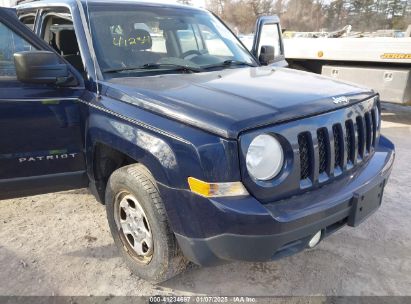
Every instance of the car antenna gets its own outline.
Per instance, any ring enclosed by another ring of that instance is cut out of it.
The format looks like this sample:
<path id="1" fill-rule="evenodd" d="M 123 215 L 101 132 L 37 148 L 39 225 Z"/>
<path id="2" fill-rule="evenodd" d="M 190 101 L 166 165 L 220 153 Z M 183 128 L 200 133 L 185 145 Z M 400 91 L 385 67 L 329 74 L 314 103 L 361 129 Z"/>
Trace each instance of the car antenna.
<path id="1" fill-rule="evenodd" d="M 94 69 L 94 77 L 96 85 L 96 92 L 97 96 L 96 97 L 98 101 L 101 98 L 99 86 L 98 82 L 97 69 L 97 60 L 95 54 L 92 36 L 92 34 L 90 16 L 88 1 L 88 0 L 85 1 L 87 13 L 87 18 L 86 20 L 84 9 L 80 1 L 81 0 L 77 0 L 78 8 L 79 6 L 80 15 L 83 24 L 87 24 L 86 36 L 86 40 L 90 51 L 93 63 Z"/>

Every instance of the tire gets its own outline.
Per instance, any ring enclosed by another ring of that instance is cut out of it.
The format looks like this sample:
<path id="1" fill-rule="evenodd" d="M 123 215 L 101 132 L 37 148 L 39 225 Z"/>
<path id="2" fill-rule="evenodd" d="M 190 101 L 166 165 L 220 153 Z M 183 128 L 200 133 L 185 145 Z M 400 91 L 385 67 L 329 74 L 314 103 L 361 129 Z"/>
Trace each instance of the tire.
<path id="1" fill-rule="evenodd" d="M 188 262 L 181 252 L 174 235 L 169 227 L 166 212 L 155 181 L 148 169 L 140 164 L 133 164 L 119 169 L 113 172 L 109 179 L 106 189 L 105 197 L 107 216 L 111 232 L 115 243 L 132 272 L 141 278 L 156 283 L 165 281 L 181 273 L 186 267 Z"/>

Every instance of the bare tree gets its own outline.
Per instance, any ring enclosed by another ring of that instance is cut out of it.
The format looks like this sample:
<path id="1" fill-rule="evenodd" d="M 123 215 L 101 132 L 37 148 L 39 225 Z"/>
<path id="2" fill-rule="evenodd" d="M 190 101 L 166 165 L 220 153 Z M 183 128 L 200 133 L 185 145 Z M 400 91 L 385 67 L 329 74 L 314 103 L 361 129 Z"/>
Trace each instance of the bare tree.
<path id="1" fill-rule="evenodd" d="M 218 15 L 232 27 L 236 27 L 243 33 L 249 33 L 253 31 L 256 18 L 262 15 L 278 14 L 281 18 L 283 28 L 299 31 L 318 31 L 324 28 L 331 31 L 339 29 L 350 23 L 355 31 L 373 31 L 377 29 L 400 29 L 405 30 L 411 22 L 411 0 L 299 0 L 207 0 L 207 7 Z"/>

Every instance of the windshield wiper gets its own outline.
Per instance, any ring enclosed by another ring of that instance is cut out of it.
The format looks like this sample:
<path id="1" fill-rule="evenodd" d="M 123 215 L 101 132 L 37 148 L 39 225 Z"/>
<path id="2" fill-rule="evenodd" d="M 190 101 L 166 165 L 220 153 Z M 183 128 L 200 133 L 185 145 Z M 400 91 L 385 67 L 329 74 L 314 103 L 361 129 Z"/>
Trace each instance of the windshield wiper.
<path id="1" fill-rule="evenodd" d="M 172 70 L 179 71 L 192 72 L 197 73 L 202 71 L 203 69 L 187 65 L 183 65 L 164 63 L 149 63 L 141 66 L 135 67 L 127 67 L 103 70 L 104 73 L 114 73 L 126 71 L 139 70 L 152 70 L 164 68 L 169 68 Z"/>
<path id="2" fill-rule="evenodd" d="M 202 71 L 204 69 L 197 67 L 195 67 L 187 65 L 183 65 L 168 63 L 151 63 L 143 65 L 143 69 L 159 69 L 165 67 L 167 68 L 168 67 L 172 68 L 173 70 L 177 70 L 189 72 L 193 72 L 197 73 Z"/>
<path id="3" fill-rule="evenodd" d="M 222 62 L 217 64 L 209 65 L 203 68 L 207 69 L 221 67 L 238 66 L 243 65 L 253 67 L 257 67 L 257 65 L 251 63 L 235 60 L 226 60 Z"/>

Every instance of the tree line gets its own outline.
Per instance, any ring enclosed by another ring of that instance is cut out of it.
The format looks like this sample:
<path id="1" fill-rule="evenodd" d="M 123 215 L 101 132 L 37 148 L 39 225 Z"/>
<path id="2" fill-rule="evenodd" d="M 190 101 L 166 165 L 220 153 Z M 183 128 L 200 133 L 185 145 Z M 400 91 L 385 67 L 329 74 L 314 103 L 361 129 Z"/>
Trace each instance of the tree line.
<path id="1" fill-rule="evenodd" d="M 242 33 L 250 33 L 254 30 L 255 21 L 258 16 L 264 15 L 277 14 L 281 19 L 282 27 L 288 30 L 299 31 L 319 31 L 323 30 L 332 31 L 340 29 L 346 25 L 352 25 L 353 31 L 365 32 L 383 29 L 390 29 L 405 30 L 411 22 L 411 0 L 293 0 L 206 0 L 207 8 L 215 13 L 233 28 L 237 28 Z M 182 0 L 180 1 L 189 4 L 196 0 Z"/>

